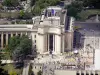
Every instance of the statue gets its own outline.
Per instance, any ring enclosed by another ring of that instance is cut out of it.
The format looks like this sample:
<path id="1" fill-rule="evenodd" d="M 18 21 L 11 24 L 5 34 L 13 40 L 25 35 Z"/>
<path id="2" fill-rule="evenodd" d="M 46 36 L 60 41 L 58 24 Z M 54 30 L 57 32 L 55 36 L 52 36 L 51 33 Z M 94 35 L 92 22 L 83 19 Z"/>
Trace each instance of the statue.
<path id="1" fill-rule="evenodd" d="M 98 22 L 99 22 L 99 19 L 97 14 L 96 17 L 95 21 Z"/>

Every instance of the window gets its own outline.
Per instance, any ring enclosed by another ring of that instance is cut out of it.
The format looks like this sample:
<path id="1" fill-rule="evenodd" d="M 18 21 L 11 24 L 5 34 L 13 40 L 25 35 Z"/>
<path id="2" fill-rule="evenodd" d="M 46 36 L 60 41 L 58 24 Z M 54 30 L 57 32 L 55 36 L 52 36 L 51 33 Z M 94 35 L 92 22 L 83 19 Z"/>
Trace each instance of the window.
<path id="1" fill-rule="evenodd" d="M 76 75 L 81 75 L 78 73 L 76 73 Z"/>
<path id="2" fill-rule="evenodd" d="M 86 73 L 86 75 L 89 75 L 89 73 Z"/>
<path id="3" fill-rule="evenodd" d="M 36 48 L 36 45 L 33 46 Z"/>
<path id="4" fill-rule="evenodd" d="M 16 34 L 13 34 L 13 36 L 16 36 Z"/>
<path id="5" fill-rule="evenodd" d="M 36 44 L 36 39 L 35 42 Z"/>
<path id="6" fill-rule="evenodd" d="M 81 75 L 84 75 L 84 73 L 81 73 Z"/>
<path id="7" fill-rule="evenodd" d="M 34 35 L 34 38 L 36 38 L 36 35 Z"/>
<path id="8" fill-rule="evenodd" d="M 93 75 L 93 73 L 89 74 L 92 75 Z"/>
<path id="9" fill-rule="evenodd" d="M 40 68 L 41 70 L 41 67 Z"/>
<path id="10" fill-rule="evenodd" d="M 20 37 L 20 34 L 17 35 Z"/>
<path id="11" fill-rule="evenodd" d="M 36 65 L 35 68 L 36 70 Z"/>

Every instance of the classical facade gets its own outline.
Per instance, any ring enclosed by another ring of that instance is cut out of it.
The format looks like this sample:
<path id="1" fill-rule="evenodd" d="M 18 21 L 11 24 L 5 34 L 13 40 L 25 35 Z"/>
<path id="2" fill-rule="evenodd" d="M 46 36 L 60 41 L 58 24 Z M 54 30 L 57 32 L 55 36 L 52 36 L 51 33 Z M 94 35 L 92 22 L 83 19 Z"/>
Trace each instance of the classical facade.
<path id="1" fill-rule="evenodd" d="M 41 54 L 46 54 L 50 53 L 55 54 L 59 54 L 64 52 L 64 43 L 65 39 L 64 41 L 65 36 L 64 38 L 65 30 L 65 26 L 66 22 L 65 24 L 66 16 L 66 11 L 60 7 L 55 6 L 52 6 L 48 7 L 45 9 L 44 10 L 41 14 L 41 16 L 37 16 L 32 18 L 33 22 L 33 24 L 27 25 L 28 24 L 20 25 L 22 24 L 6 25 L 0 25 L 0 34 L 1 32 L 0 37 L 1 37 L 0 40 L 0 47 L 3 48 L 7 45 L 8 45 L 9 40 L 8 42 L 8 40 L 9 38 L 17 35 L 22 36 L 23 34 L 28 35 L 31 40 L 32 38 L 32 44 L 33 48 L 36 48 L 37 52 Z M 70 28 L 71 30 L 71 27 Z"/>

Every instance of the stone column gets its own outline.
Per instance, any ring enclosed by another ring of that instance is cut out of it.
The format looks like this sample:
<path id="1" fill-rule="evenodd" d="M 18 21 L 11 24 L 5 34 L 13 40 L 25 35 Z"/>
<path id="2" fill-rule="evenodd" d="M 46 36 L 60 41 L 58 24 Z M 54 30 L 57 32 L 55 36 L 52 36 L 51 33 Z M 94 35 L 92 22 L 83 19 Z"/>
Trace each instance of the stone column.
<path id="1" fill-rule="evenodd" d="M 45 43 L 44 41 L 45 47 L 45 51 L 46 53 L 48 49 L 47 45 L 48 47 L 47 43 L 48 44 L 47 40 L 48 41 L 47 37 L 48 38 L 46 33 L 45 35 L 45 41 L 44 39 Z"/>
<path id="2" fill-rule="evenodd" d="M 16 31 L 16 36 L 18 36 L 18 33 Z"/>
<path id="3" fill-rule="evenodd" d="M 13 37 L 13 33 L 11 31 L 11 37 Z"/>
<path id="4" fill-rule="evenodd" d="M 6 33 L 6 45 L 8 45 L 8 33 Z"/>
<path id="5" fill-rule="evenodd" d="M 59 35 L 55 35 L 55 54 L 60 54 L 61 52 L 61 36 Z"/>
<path id="6" fill-rule="evenodd" d="M 61 39 L 62 43 L 62 50 L 61 48 L 62 52 L 63 54 L 64 52 L 65 47 L 64 49 L 65 42 L 64 35 L 65 34 L 62 34 L 62 41 Z"/>
<path id="7" fill-rule="evenodd" d="M 38 44 L 37 48 L 38 46 L 38 52 L 41 54 L 43 54 L 45 49 L 44 41 L 45 43 L 44 39 L 45 41 L 44 34 L 38 34 L 37 39 L 38 37 L 37 44 L 38 42 L 37 46 Z"/>
<path id="8" fill-rule="evenodd" d="M 95 48 L 95 35 L 94 37 L 94 50 Z"/>
<path id="9" fill-rule="evenodd" d="M 47 39 L 48 37 L 48 50 L 47 50 L 49 53 L 49 33 Z"/>
<path id="10" fill-rule="evenodd" d="M 27 36 L 27 31 L 26 34 Z"/>
<path id="11" fill-rule="evenodd" d="M 21 37 L 23 35 L 22 31 L 21 33 Z"/>
<path id="12" fill-rule="evenodd" d="M 85 44 L 86 38 L 84 36 L 84 53 L 85 51 Z"/>
<path id="13" fill-rule="evenodd" d="M 3 31 L 1 34 L 1 47 L 2 49 L 4 44 L 3 43 Z"/>

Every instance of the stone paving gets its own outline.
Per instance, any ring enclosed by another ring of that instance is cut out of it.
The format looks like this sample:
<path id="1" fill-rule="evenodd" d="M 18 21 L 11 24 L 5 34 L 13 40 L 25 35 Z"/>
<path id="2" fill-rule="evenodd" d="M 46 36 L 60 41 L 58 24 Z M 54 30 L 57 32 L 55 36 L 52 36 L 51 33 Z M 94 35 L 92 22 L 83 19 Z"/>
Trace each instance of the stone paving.
<path id="1" fill-rule="evenodd" d="M 78 65 L 81 64 L 82 69 L 84 66 L 83 65 L 86 58 L 82 58 L 82 54 L 81 56 L 82 52 L 81 53 L 82 49 L 81 51 L 79 53 L 79 55 L 76 55 L 72 52 L 67 53 L 60 55 L 47 55 L 43 56 L 41 55 L 37 57 L 34 61 L 31 62 L 36 63 L 42 63 L 43 65 L 43 75 L 53 75 L 55 69 L 78 69 Z M 88 61 L 87 59 L 86 61 Z M 75 66 L 72 66 L 73 65 Z"/>

